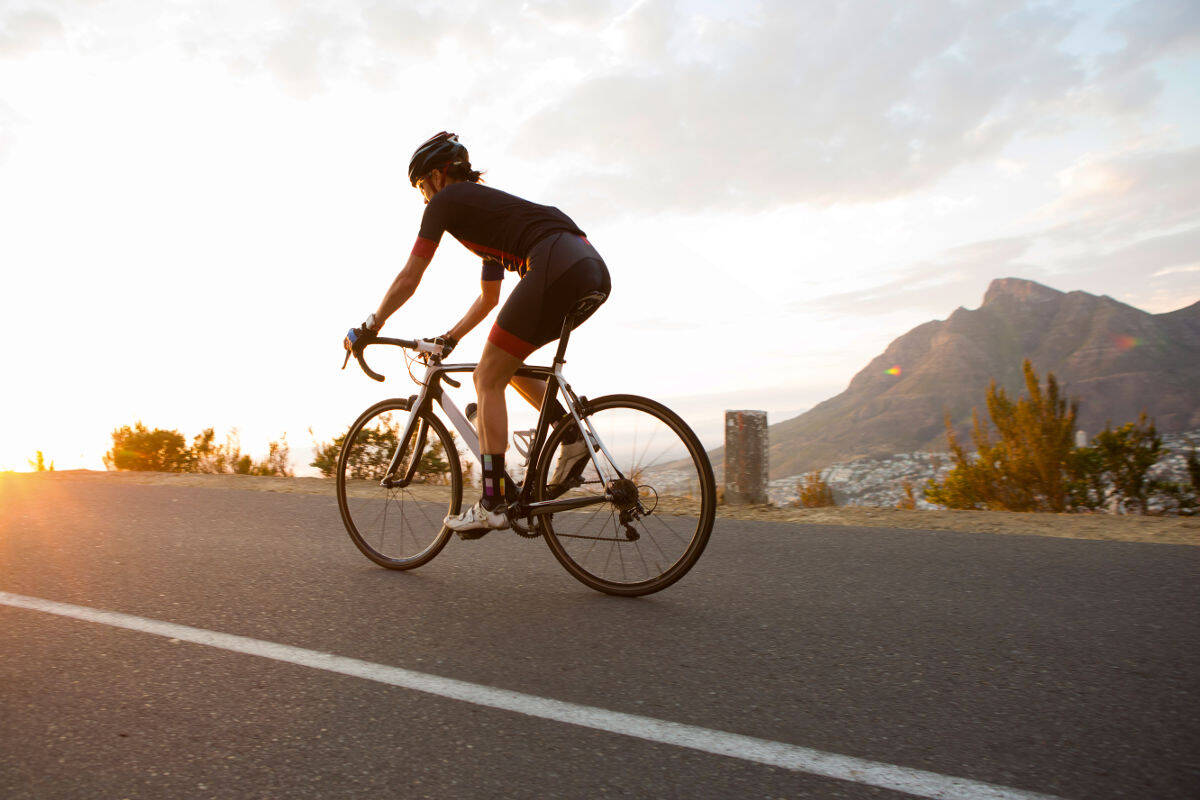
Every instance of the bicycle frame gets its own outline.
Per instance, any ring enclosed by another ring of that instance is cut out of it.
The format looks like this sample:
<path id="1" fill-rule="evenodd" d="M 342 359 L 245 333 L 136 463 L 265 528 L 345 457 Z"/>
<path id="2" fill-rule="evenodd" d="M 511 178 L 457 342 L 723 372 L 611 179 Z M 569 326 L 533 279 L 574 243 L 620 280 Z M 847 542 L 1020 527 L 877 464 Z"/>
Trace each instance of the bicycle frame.
<path id="1" fill-rule="evenodd" d="M 529 517 L 581 508 L 613 500 L 608 489 L 604 494 L 587 497 L 531 502 L 532 488 L 529 476 L 536 467 L 550 427 L 549 410 L 552 400 L 561 393 L 569 414 L 589 442 L 588 453 L 599 476 L 605 475 L 597 453 L 602 453 L 619 479 L 625 478 L 612 455 L 596 433 L 590 421 L 582 417 L 581 411 L 587 400 L 576 395 L 563 375 L 564 354 L 568 336 L 564 332 L 552 367 L 522 366 L 515 372 L 517 376 L 546 380 L 547 387 L 541 406 L 534 436 L 530 443 L 528 461 L 529 469 L 512 513 L 518 517 Z M 478 363 L 442 364 L 435 360 L 427 364 L 420 393 L 410 398 L 410 414 L 381 485 L 388 487 L 405 486 L 415 473 L 420 457 L 414 457 L 406 475 L 397 478 L 396 474 L 408 451 L 408 445 L 423 411 L 432 412 L 433 403 L 437 403 L 477 460 L 482 461 L 478 436 L 474 427 L 444 390 L 443 381 L 457 387 L 462 385 L 448 376 L 457 372 L 473 372 Z M 420 421 L 415 448 L 418 454 L 423 450 L 427 425 Z M 403 340 L 394 340 L 380 337 L 371 343 L 404 345 Z M 506 480 L 513 481 L 506 472 Z"/>

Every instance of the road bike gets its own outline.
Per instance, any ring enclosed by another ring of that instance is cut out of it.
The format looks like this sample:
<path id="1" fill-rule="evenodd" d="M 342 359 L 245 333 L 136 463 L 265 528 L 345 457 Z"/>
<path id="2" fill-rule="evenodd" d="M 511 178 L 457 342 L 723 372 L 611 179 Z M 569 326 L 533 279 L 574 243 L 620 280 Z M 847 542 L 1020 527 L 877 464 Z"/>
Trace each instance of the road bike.
<path id="1" fill-rule="evenodd" d="M 584 319 L 605 297 L 595 292 L 581 299 L 566 318 L 552 366 L 522 366 L 515 374 L 548 382 L 535 429 L 514 435 L 518 450 L 525 459 L 523 481 L 505 478 L 516 494 L 506 503 L 510 529 L 523 538 L 544 538 L 557 560 L 580 582 L 603 593 L 631 596 L 655 593 L 675 583 L 694 566 L 709 540 L 715 518 L 716 496 L 712 465 L 697 436 L 679 416 L 657 401 L 625 393 L 591 399 L 576 395 L 564 376 L 565 350 L 576 319 Z M 385 377 L 369 368 L 363 352 L 372 345 L 393 345 L 405 350 L 410 376 L 421 388 L 417 395 L 380 401 L 363 412 L 346 433 L 339 453 L 336 478 L 338 505 L 349 536 L 362 553 L 380 566 L 406 571 L 426 564 L 442 550 L 453 533 L 442 521 L 461 510 L 465 475 L 457 443 L 433 407 L 439 407 L 470 454 L 480 462 L 477 429 L 451 399 L 443 386 L 462 387 L 451 375 L 474 371 L 476 363 L 442 364 L 441 346 L 433 342 L 372 336 L 361 340 L 350 350 L 366 374 L 382 382 Z M 586 441 L 588 457 L 560 484 L 548 484 L 565 440 L 578 441 Z M 569 415 L 550 425 L 551 401 L 560 395 Z M 419 378 L 412 370 L 418 361 L 426 368 Z"/>

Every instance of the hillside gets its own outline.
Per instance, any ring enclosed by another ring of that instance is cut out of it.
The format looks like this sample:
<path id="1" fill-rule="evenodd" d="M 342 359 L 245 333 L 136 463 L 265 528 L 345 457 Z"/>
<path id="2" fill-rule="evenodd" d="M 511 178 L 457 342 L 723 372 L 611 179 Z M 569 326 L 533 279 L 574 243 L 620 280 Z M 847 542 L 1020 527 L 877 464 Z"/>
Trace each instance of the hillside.
<path id="1" fill-rule="evenodd" d="M 1110 420 L 1119 423 L 1132 420 L 1145 409 L 1165 434 L 1200 427 L 1200 303 L 1168 313 L 1154 315 L 1109 298 L 1078 291 L 1065 293 L 1025 279 L 1005 278 L 992 281 L 978 310 L 958 309 L 947 319 L 925 323 L 902 335 L 855 376 L 846 390 L 802 415 L 770 426 L 770 474 L 777 478 L 860 458 L 916 451 L 945 449 L 943 415 L 948 411 L 961 433 L 968 434 L 972 406 L 983 410 L 985 389 L 993 376 L 1014 395 L 1022 391 L 1021 361 L 1030 357 L 1039 375 L 1054 372 L 1070 396 L 1080 398 L 1079 427 L 1093 435 Z M 720 449 L 713 454 L 714 466 L 723 463 Z"/>

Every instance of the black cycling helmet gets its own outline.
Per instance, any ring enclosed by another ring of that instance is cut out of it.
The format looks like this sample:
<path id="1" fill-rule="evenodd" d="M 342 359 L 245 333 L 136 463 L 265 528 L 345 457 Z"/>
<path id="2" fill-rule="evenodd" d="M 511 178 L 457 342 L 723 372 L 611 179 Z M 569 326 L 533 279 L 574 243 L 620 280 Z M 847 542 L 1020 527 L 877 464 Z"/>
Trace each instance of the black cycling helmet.
<path id="1" fill-rule="evenodd" d="M 417 148 L 410 161 L 408 172 L 411 184 L 415 187 L 418 179 L 435 169 L 454 164 L 469 164 L 468 150 L 460 143 L 456 134 L 443 131 L 432 137 Z"/>

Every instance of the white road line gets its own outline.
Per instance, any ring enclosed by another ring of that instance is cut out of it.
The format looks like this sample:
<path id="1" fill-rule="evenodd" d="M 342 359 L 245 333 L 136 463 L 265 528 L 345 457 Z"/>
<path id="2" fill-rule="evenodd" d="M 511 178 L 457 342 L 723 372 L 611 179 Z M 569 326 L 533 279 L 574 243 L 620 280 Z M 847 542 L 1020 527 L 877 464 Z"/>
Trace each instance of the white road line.
<path id="1" fill-rule="evenodd" d="M 817 775 L 904 792 L 915 796 L 945 800 L 1062 800 L 1051 796 L 778 742 L 535 696 L 298 647 L 124 614 L 0 591 L 0 605 L 22 608 L 214 647 L 355 677 L 497 709 Z"/>

